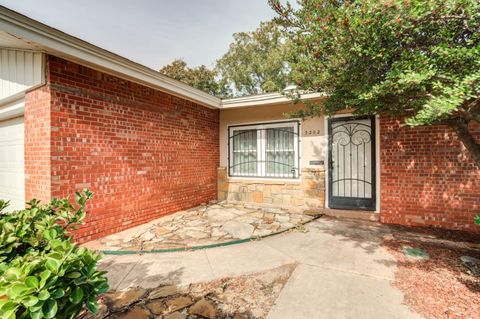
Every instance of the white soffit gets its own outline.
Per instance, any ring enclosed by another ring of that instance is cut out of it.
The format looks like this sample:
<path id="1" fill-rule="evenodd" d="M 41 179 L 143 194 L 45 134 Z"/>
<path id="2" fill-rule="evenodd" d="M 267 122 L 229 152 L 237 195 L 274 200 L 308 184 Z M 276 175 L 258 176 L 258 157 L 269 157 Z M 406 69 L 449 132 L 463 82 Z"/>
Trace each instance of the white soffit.
<path id="1" fill-rule="evenodd" d="M 221 109 L 226 109 L 246 107 L 251 107 L 265 105 L 279 104 L 288 103 L 293 103 L 291 99 L 284 95 L 279 93 L 266 93 L 268 94 L 263 94 L 241 97 L 226 99 L 222 100 L 222 105 Z M 314 100 L 324 98 L 327 96 L 322 93 L 307 93 L 300 95 L 300 100 Z"/>
<path id="2" fill-rule="evenodd" d="M 28 50 L 33 50 L 38 49 L 34 44 L 28 43 L 23 40 L 13 36 L 1 30 L 0 31 L 0 47 L 7 48 L 17 49 Z"/>

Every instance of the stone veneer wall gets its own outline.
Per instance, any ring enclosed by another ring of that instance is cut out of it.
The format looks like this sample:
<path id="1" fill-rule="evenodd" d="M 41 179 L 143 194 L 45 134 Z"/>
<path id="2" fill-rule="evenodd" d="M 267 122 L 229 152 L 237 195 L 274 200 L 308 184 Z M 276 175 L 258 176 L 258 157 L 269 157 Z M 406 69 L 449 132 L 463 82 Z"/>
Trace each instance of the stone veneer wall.
<path id="1" fill-rule="evenodd" d="M 227 167 L 218 167 L 218 200 L 225 200 L 235 202 L 242 202 L 272 205 L 284 207 L 311 208 L 324 208 L 325 200 L 325 177 L 324 170 L 316 168 L 315 169 L 309 168 L 302 169 L 301 175 L 301 180 L 277 180 L 245 179 L 237 178 L 233 179 L 228 177 Z"/>

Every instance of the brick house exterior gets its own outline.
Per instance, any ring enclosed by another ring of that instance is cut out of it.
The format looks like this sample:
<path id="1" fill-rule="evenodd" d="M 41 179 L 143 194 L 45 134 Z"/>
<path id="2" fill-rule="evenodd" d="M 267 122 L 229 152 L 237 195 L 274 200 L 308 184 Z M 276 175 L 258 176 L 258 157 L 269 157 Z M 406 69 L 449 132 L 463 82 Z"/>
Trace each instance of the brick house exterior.
<path id="1" fill-rule="evenodd" d="M 405 125 L 404 119 L 385 116 L 376 116 L 377 143 L 376 158 L 377 199 L 375 208 L 370 210 L 342 209 L 330 208 L 328 201 L 328 141 L 330 137 L 326 125 L 328 118 L 310 119 L 303 121 L 300 136 L 302 151 L 301 179 L 297 183 L 287 180 L 272 180 L 236 178 L 228 175 L 227 145 L 226 138 L 228 125 L 237 125 L 237 120 L 242 123 L 253 123 L 266 120 L 263 114 L 269 113 L 268 118 L 270 122 L 281 121 L 283 113 L 292 111 L 292 105 L 262 105 L 246 108 L 242 106 L 237 109 L 222 109 L 220 115 L 220 165 L 218 186 L 220 199 L 237 200 L 262 204 L 271 204 L 305 209 L 305 207 L 319 209 L 333 216 L 378 220 L 383 223 L 413 226 L 429 226 L 457 230 L 479 232 L 480 227 L 474 224 L 474 217 L 480 213 L 480 171 L 452 129 L 442 125 L 425 126 L 412 128 Z M 477 124 L 469 129 L 480 142 L 480 128 Z M 311 160 L 324 160 L 321 166 L 309 166 Z M 319 135 L 309 135 L 314 127 L 321 131 Z"/>
<path id="2" fill-rule="evenodd" d="M 54 197 L 66 197 L 86 187 L 96 194 L 89 204 L 89 213 L 85 225 L 77 231 L 76 236 L 81 241 L 97 238 L 141 224 L 164 215 L 195 206 L 216 199 L 216 172 L 218 165 L 218 130 L 219 112 L 180 98 L 49 55 L 46 59 L 46 85 L 27 93 L 25 101 L 25 127 L 27 138 L 25 142 L 26 198 L 35 197 L 44 200 Z"/>
<path id="3" fill-rule="evenodd" d="M 0 157 L 0 196 L 11 196 L 18 208 L 22 208 L 24 200 L 35 198 L 46 201 L 53 197 L 71 196 L 76 191 L 88 188 L 96 194 L 89 204 L 86 224 L 77 231 L 76 239 L 81 242 L 105 236 L 149 221 L 155 218 L 217 199 L 286 207 L 296 210 L 314 209 L 338 216 L 368 218 L 387 223 L 414 226 L 429 226 L 476 232 L 480 230 L 473 222 L 474 215 L 480 214 L 480 171 L 450 128 L 444 126 L 404 127 L 402 119 L 381 116 L 359 119 L 346 114 L 305 120 L 285 119 L 283 114 L 305 106 L 293 103 L 280 94 L 270 94 L 222 100 L 163 76 L 157 72 L 0 7 L 0 23 L 9 30 L 0 37 L 1 66 L 9 69 L 6 79 L 0 78 L 0 84 L 7 88 L 0 97 L 0 147 L 6 147 Z M 351 129 L 360 126 L 368 128 L 367 136 L 361 131 L 347 153 L 334 150 L 334 132 L 343 128 Z M 326 97 L 318 93 L 302 97 L 321 103 Z M 470 129 L 480 141 L 479 126 Z M 18 76 L 27 69 L 32 71 L 32 76 Z M 358 152 L 358 141 L 369 147 Z"/>

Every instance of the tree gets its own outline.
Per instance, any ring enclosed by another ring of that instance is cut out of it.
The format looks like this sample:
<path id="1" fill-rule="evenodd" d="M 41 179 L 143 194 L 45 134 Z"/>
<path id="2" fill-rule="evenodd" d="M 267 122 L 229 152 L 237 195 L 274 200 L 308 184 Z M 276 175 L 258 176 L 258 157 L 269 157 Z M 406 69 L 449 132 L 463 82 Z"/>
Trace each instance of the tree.
<path id="1" fill-rule="evenodd" d="M 216 72 L 209 69 L 204 65 L 193 68 L 188 67 L 186 62 L 181 59 L 177 59 L 162 68 L 158 71 L 165 75 L 213 95 L 220 96 L 227 96 L 229 93 L 228 88 L 224 85 L 222 81 L 216 81 Z"/>
<path id="2" fill-rule="evenodd" d="M 284 89 L 287 83 L 286 78 L 287 70 L 284 58 L 286 46 L 278 25 L 273 22 L 263 22 L 254 32 L 240 32 L 233 35 L 234 41 L 230 45 L 228 52 L 221 58 L 217 62 L 216 69 L 223 80 L 231 87 L 235 89 L 235 95 L 249 95 L 280 91 Z"/>
<path id="3" fill-rule="evenodd" d="M 480 166 L 480 146 L 471 131 L 472 124 L 480 122 L 480 2 L 476 0 L 363 0 L 359 1 L 325 0 L 300 0 L 295 8 L 288 3 L 283 4 L 278 0 L 269 0 L 271 6 L 279 15 L 277 19 L 284 27 L 292 43 L 292 49 L 288 58 L 292 80 L 301 90 L 322 91 L 330 96 L 324 105 L 310 105 L 301 116 L 310 116 L 322 113 L 332 113 L 342 109 L 352 108 L 359 114 L 374 114 L 383 113 L 405 116 L 407 125 L 447 124 L 454 129 L 478 166 Z"/>

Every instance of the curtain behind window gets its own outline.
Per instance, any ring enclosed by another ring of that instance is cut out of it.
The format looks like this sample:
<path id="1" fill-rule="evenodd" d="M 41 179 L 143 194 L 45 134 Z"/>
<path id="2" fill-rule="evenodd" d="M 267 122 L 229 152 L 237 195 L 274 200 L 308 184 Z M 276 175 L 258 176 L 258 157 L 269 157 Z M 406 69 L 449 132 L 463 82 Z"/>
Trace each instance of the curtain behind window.
<path id="1" fill-rule="evenodd" d="M 257 130 L 236 130 L 232 139 L 233 145 L 233 165 L 232 169 L 233 171 L 233 175 L 237 175 L 254 176 L 258 175 L 257 140 L 258 142 L 257 134 Z"/>
<path id="2" fill-rule="evenodd" d="M 266 167 L 266 176 L 285 177 L 290 177 L 292 174 L 292 170 L 295 166 L 294 132 L 293 127 L 279 127 L 266 130 L 266 147 L 265 151 Z"/>

